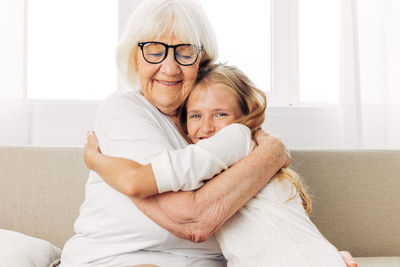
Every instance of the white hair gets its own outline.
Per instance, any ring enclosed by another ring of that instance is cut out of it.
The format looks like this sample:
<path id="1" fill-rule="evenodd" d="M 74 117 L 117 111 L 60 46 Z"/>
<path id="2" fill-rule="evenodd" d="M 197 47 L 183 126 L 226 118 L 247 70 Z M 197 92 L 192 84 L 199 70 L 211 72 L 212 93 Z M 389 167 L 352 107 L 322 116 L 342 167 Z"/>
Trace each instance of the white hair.
<path id="1" fill-rule="evenodd" d="M 206 64 L 214 62 L 218 56 L 218 51 L 216 37 L 212 27 L 203 9 L 197 0 L 146 0 L 139 5 L 131 15 L 125 28 L 117 48 L 116 59 L 118 71 L 128 84 L 134 87 L 138 85 L 138 78 L 133 66 L 136 66 L 136 56 L 131 54 L 136 51 L 138 42 L 151 41 L 156 41 L 162 34 L 175 34 L 175 36 L 184 42 L 204 47 L 201 62 L 201 63 Z"/>

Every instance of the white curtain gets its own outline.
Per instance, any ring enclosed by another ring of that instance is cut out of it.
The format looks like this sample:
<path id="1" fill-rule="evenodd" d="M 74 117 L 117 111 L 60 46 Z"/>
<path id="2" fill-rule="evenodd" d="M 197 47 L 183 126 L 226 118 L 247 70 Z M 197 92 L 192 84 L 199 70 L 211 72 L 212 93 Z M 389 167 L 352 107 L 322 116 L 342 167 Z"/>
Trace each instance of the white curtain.
<path id="1" fill-rule="evenodd" d="M 1 0 L 0 3 L 0 92 L 0 145 L 23 145 L 28 143 L 28 113 L 26 101 L 24 95 L 24 41 L 24 0 Z"/>
<path id="2" fill-rule="evenodd" d="M 370 148 L 399 149 L 400 145 L 400 1 L 396 0 L 341 0 L 341 24 L 340 99 L 342 115 L 342 126 L 343 146 L 349 148 Z"/>

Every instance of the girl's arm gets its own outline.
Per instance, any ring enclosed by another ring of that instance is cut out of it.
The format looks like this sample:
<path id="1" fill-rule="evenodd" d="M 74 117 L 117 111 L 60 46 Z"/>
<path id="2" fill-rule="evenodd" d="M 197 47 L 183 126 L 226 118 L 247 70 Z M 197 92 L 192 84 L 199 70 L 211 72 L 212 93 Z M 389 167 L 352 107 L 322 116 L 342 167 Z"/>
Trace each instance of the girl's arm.
<path id="1" fill-rule="evenodd" d="M 145 198 L 163 191 L 194 190 L 203 185 L 203 180 L 209 179 L 224 170 L 238 161 L 249 153 L 252 147 L 251 134 L 250 130 L 246 126 L 239 124 L 233 124 L 226 127 L 210 138 L 199 142 L 195 145 L 188 146 L 184 149 L 173 151 L 165 151 L 155 156 L 152 161 L 152 164 L 142 165 L 134 161 L 118 157 L 112 157 L 101 154 L 97 138 L 92 131 L 88 132 L 87 143 L 85 147 L 84 156 L 85 162 L 88 168 L 96 172 L 111 186 L 130 197 L 141 198 Z M 214 159 L 214 162 L 210 162 L 209 158 Z"/>
<path id="2" fill-rule="evenodd" d="M 100 175 L 108 184 L 122 193 L 128 195 L 129 197 L 142 198 L 142 199 L 159 193 L 158 190 L 156 180 L 152 169 L 151 164 L 143 165 L 128 159 L 117 157 L 108 156 L 101 153 L 96 135 L 90 130 L 87 135 L 87 142 L 84 149 L 84 159 L 85 163 L 89 169 L 94 171 Z"/>

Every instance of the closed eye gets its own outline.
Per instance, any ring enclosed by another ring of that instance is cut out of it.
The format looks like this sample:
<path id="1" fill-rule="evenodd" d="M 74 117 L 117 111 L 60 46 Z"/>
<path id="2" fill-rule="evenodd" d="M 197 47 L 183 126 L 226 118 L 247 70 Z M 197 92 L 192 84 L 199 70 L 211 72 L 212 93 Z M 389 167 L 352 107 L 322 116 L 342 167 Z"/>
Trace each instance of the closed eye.
<path id="1" fill-rule="evenodd" d="M 163 53 L 150 53 L 147 55 L 151 56 L 156 57 L 161 57 L 165 54 Z"/>
<path id="2" fill-rule="evenodd" d="M 190 55 L 177 55 L 177 57 L 184 59 L 190 59 L 194 56 Z"/>

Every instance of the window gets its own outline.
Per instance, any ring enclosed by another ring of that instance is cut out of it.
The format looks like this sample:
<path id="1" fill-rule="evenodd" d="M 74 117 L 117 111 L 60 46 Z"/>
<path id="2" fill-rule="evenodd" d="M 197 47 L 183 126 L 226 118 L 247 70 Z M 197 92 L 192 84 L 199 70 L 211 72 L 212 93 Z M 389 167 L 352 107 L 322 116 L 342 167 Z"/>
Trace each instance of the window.
<path id="1" fill-rule="evenodd" d="M 334 0 L 300 0 L 299 5 L 299 96 L 300 102 L 323 102 L 337 104 L 338 100 L 339 64 L 339 7 L 340 1 Z"/>
<path id="2" fill-rule="evenodd" d="M 289 146 L 336 146 L 340 138 L 336 131 L 339 127 L 336 107 L 326 103 L 337 103 L 338 57 L 339 0 L 254 0 L 248 1 L 214 0 L 199 0 L 209 17 L 218 37 L 220 56 L 219 61 L 225 61 L 229 64 L 236 65 L 246 73 L 259 88 L 266 91 L 268 100 L 267 128 L 284 137 Z M 117 89 L 126 87 L 123 82 L 118 83 L 114 57 L 118 36 L 130 14 L 144 0 L 82 0 L 30 0 L 26 2 L 26 38 L 27 42 L 26 59 L 26 92 L 30 113 L 29 124 L 28 143 L 36 145 L 83 144 L 86 131 L 92 128 L 98 102 L 85 100 L 101 100 Z"/>
<path id="3" fill-rule="evenodd" d="M 117 77 L 114 57 L 118 34 L 118 1 L 100 0 L 61 0 L 57 1 L 49 0 L 29 0 L 27 8 L 27 99 L 89 100 L 102 99 L 117 89 Z"/>
<path id="4" fill-rule="evenodd" d="M 238 66 L 261 90 L 268 91 L 271 89 L 271 0 L 245 1 L 217 0 L 201 0 L 201 3 L 205 10 L 216 33 L 219 49 L 219 61 Z"/>

